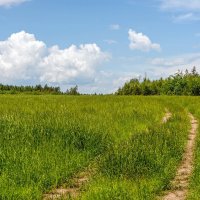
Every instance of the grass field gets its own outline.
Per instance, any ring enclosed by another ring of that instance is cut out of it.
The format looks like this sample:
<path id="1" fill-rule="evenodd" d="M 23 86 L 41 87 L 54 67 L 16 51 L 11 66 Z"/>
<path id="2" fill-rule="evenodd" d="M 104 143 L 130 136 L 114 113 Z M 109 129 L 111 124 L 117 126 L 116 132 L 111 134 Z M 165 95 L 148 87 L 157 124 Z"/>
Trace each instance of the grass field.
<path id="1" fill-rule="evenodd" d="M 43 194 L 63 184 L 70 185 L 70 180 L 78 173 L 85 170 L 92 162 L 95 167 L 95 173 L 90 182 L 83 187 L 79 199 L 88 200 L 133 199 L 154 199 L 169 187 L 170 180 L 175 176 L 176 169 L 182 157 L 190 125 L 187 113 L 191 111 L 199 120 L 200 116 L 200 99 L 196 97 L 141 97 L 91 96 L 62 96 L 0 95 L 0 199 L 5 200 L 18 199 L 22 200 L 41 199 Z M 200 199 L 200 138 L 198 137 L 194 175 L 191 180 L 189 199 Z M 172 114 L 172 118 L 165 124 L 161 123 L 166 111 L 166 107 Z"/>

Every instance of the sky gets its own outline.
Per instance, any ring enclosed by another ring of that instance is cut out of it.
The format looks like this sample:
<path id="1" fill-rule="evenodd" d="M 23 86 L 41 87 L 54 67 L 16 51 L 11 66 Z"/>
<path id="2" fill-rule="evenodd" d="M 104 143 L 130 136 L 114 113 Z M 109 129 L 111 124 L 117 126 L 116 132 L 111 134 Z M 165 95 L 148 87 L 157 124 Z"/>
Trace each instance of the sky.
<path id="1" fill-rule="evenodd" d="M 179 70 L 191 69 L 195 65 L 198 71 L 200 68 L 200 0 L 56 0 L 0 0 L 0 83 L 6 84 L 25 85 L 46 84 L 54 86 L 60 86 L 63 91 L 78 84 L 80 93 L 110 93 L 115 91 L 131 78 L 140 78 L 146 75 L 151 79 L 157 79 L 161 77 L 166 77 L 175 73 Z"/>

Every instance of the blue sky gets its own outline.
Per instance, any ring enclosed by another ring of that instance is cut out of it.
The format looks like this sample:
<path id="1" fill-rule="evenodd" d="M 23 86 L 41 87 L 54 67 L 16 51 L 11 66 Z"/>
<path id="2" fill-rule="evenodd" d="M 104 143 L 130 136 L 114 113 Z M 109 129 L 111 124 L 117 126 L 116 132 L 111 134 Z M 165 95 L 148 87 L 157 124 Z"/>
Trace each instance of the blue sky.
<path id="1" fill-rule="evenodd" d="M 103 93 L 113 92 L 126 81 L 132 78 L 142 76 L 146 73 L 151 79 L 165 77 L 176 72 L 179 68 L 181 70 L 190 69 L 195 65 L 199 70 L 200 56 L 200 0 L 83 0 L 61 0 L 57 1 L 49 0 L 0 0 L 0 23 L 1 27 L 0 34 L 0 82 L 8 84 L 46 84 L 60 86 L 63 90 L 77 84 L 81 92 L 90 93 L 98 92 Z"/>

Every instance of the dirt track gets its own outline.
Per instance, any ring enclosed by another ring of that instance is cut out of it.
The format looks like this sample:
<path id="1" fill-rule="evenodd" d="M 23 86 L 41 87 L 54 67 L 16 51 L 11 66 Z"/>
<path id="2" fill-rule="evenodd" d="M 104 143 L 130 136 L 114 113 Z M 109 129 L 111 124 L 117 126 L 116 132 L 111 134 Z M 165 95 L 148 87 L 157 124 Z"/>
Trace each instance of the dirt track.
<path id="1" fill-rule="evenodd" d="M 172 182 L 172 189 L 166 193 L 167 194 L 163 196 L 162 200 L 185 200 L 187 196 L 189 183 L 189 180 L 192 173 L 193 168 L 194 152 L 196 137 L 197 133 L 198 123 L 197 121 L 192 114 L 189 114 L 191 126 L 191 130 L 189 132 L 188 141 L 187 139 L 187 144 L 184 155 L 181 163 L 177 171 L 175 178 Z"/>

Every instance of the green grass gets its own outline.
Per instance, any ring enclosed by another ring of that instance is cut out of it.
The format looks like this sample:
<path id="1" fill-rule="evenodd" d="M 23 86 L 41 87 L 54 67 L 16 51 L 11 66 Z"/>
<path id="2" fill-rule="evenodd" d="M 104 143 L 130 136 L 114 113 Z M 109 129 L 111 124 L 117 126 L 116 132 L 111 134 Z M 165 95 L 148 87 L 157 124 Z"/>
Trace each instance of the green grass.
<path id="1" fill-rule="evenodd" d="M 170 108 L 175 113 L 172 119 L 165 125 L 159 124 L 153 124 L 146 131 L 139 130 L 133 134 L 131 138 L 122 142 L 118 145 L 112 146 L 102 159 L 100 166 L 100 177 L 98 173 L 98 177 L 85 189 L 81 199 L 124 199 L 137 200 L 154 199 L 164 190 L 169 189 L 170 181 L 175 175 L 176 169 L 182 157 L 187 138 L 188 130 L 188 120 L 187 113 L 181 107 L 174 103 L 173 107 Z"/>
<path id="2" fill-rule="evenodd" d="M 146 97 L 86 96 L 41 96 L 19 95 L 14 96 L 8 95 L 0 95 L 0 199 L 4 200 L 17 199 L 23 200 L 36 199 L 41 199 L 43 194 L 53 188 L 63 184 L 70 184 L 70 179 L 77 173 L 82 171 L 92 162 L 96 163 L 97 171 L 90 183 L 83 188 L 82 192 L 81 199 L 153 199 L 169 186 L 169 181 L 174 177 L 177 166 L 181 158 L 187 138 L 189 126 L 189 120 L 187 116 L 187 110 L 192 109 L 189 102 L 196 102 L 198 99 L 186 97 Z M 166 107 L 174 114 L 168 123 L 163 125 L 161 122 L 165 112 Z"/>

